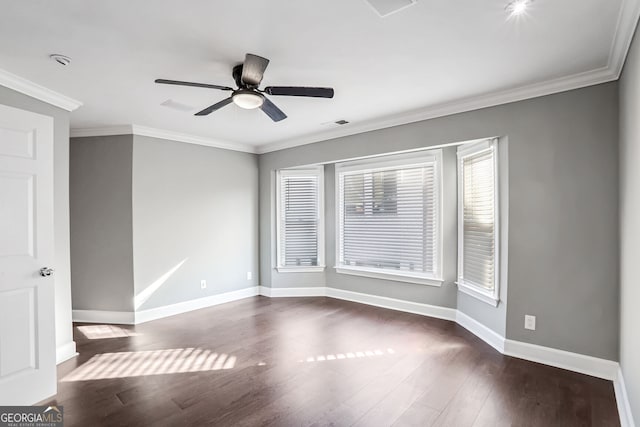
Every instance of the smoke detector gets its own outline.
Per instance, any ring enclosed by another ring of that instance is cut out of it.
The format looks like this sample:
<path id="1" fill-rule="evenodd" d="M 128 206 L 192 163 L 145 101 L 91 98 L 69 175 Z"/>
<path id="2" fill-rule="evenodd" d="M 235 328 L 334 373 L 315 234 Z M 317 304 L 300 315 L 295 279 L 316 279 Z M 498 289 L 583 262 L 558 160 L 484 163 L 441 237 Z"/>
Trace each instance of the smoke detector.
<path id="1" fill-rule="evenodd" d="M 61 65 L 66 66 L 70 64 L 71 62 L 71 58 L 67 56 L 59 54 L 51 54 L 49 58 L 55 61 Z"/>

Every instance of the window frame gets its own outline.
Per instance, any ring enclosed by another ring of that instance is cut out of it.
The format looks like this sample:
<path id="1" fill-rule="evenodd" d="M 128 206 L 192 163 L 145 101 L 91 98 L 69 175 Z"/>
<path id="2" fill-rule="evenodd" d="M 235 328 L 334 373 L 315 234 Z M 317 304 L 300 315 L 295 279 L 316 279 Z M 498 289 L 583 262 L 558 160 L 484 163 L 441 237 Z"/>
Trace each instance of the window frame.
<path id="1" fill-rule="evenodd" d="M 337 273 L 358 276 L 431 286 L 441 287 L 444 281 L 443 276 L 443 158 L 442 149 L 432 149 L 418 152 L 390 155 L 384 155 L 363 160 L 350 161 L 335 164 L 335 263 L 334 267 Z M 436 271 L 433 276 L 423 274 L 363 267 L 350 266 L 342 264 L 343 228 L 343 218 L 341 214 L 341 207 L 340 174 L 395 169 L 399 167 L 407 168 L 423 166 L 428 163 L 434 163 L 435 195 L 438 204 L 434 210 L 436 215 L 435 226 L 437 240 L 434 253 Z"/>
<path id="2" fill-rule="evenodd" d="M 459 291 L 495 307 L 500 303 L 500 289 L 501 273 L 500 269 L 501 247 L 500 188 L 499 163 L 500 159 L 498 141 L 497 137 L 477 142 L 466 144 L 457 148 L 457 232 L 458 236 L 457 255 L 457 278 L 456 283 Z M 464 178 L 463 161 L 466 157 L 477 155 L 486 151 L 493 151 L 494 181 L 494 255 L 494 281 L 492 292 L 464 280 Z"/>
<path id="3" fill-rule="evenodd" d="M 276 171 L 276 268 L 279 273 L 298 273 L 321 272 L 325 270 L 325 223 L 324 200 L 324 165 L 317 165 L 319 166 L 295 168 L 280 169 Z M 282 178 L 291 176 L 313 176 L 317 177 L 318 188 L 317 192 L 318 202 L 317 250 L 318 266 L 286 266 L 282 264 L 282 254 L 281 239 L 282 227 L 281 220 L 282 204 L 283 200 L 281 190 Z"/>

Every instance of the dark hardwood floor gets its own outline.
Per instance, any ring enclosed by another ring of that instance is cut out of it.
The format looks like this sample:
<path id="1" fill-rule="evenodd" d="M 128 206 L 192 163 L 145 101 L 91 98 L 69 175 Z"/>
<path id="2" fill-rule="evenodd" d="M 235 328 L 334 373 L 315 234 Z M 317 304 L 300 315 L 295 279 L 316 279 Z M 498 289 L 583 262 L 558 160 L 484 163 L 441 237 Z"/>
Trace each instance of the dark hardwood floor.
<path id="1" fill-rule="evenodd" d="M 274 298 L 256 297 L 130 327 L 75 324 L 74 333 L 80 356 L 58 366 L 58 395 L 49 402 L 64 406 L 65 426 L 308 426 L 510 426 L 619 426 L 612 382 L 606 381 L 501 355 L 455 323 L 327 298 Z"/>

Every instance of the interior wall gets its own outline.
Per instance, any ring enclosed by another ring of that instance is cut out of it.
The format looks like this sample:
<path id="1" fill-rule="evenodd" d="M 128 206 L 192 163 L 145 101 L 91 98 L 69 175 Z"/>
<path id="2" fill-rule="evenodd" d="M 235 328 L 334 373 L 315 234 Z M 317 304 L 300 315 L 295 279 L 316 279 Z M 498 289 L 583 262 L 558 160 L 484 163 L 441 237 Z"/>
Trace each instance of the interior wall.
<path id="1" fill-rule="evenodd" d="M 637 31 L 620 82 L 620 208 L 621 259 L 620 332 L 620 362 L 634 419 L 640 421 L 640 329 L 640 312 L 637 307 L 640 302 L 640 281 L 636 275 L 638 262 L 640 258 L 640 169 L 638 162 L 640 154 L 640 38 Z"/>
<path id="2" fill-rule="evenodd" d="M 259 285 L 258 230 L 258 162 L 257 155 L 140 136 L 134 136 L 133 155 L 133 244 L 136 309 L 143 310 Z M 207 289 L 201 289 L 201 280 L 207 280 Z M 252 272 L 252 279 L 247 278 L 247 272 Z"/>
<path id="3" fill-rule="evenodd" d="M 281 150 L 260 155 L 261 266 L 263 285 L 277 287 L 271 258 L 273 239 L 272 173 L 276 169 L 425 147 L 495 136 L 506 137 L 509 141 L 509 238 L 508 271 L 509 305 L 505 330 L 507 338 L 612 360 L 618 360 L 618 104 L 617 81 L 586 88 L 479 110 Z M 537 331 L 524 330 L 524 314 L 537 315 Z M 390 282 L 386 287 L 394 287 L 393 293 L 409 285 Z M 364 280 L 358 288 L 368 290 L 370 281 Z"/>
<path id="4" fill-rule="evenodd" d="M 69 214 L 69 112 L 7 88 L 0 86 L 0 104 L 17 108 L 53 117 L 54 121 L 54 225 L 55 273 L 54 277 L 55 295 L 56 345 L 58 349 L 67 348 L 76 348 L 73 341 L 72 324 L 70 268 Z"/>
<path id="5" fill-rule="evenodd" d="M 71 257 L 72 297 L 74 310 L 96 310 L 129 312 L 133 310 L 133 260 L 132 237 L 132 164 L 133 136 L 129 135 L 72 138 L 70 162 L 71 218 Z"/>

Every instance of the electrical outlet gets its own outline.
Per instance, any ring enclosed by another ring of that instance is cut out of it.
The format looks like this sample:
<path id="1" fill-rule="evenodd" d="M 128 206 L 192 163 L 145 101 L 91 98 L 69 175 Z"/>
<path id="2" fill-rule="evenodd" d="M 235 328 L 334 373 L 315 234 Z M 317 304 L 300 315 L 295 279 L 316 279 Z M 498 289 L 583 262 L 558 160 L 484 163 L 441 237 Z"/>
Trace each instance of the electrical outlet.
<path id="1" fill-rule="evenodd" d="M 201 289 L 205 289 L 207 286 L 206 280 L 201 280 L 200 286 L 201 284 Z"/>
<path id="2" fill-rule="evenodd" d="M 525 315 L 525 326 L 524 324 L 525 329 L 532 330 L 536 330 L 536 317 L 531 315 Z"/>
<path id="3" fill-rule="evenodd" d="M 247 280 L 252 280 L 252 272 L 247 272 Z"/>

